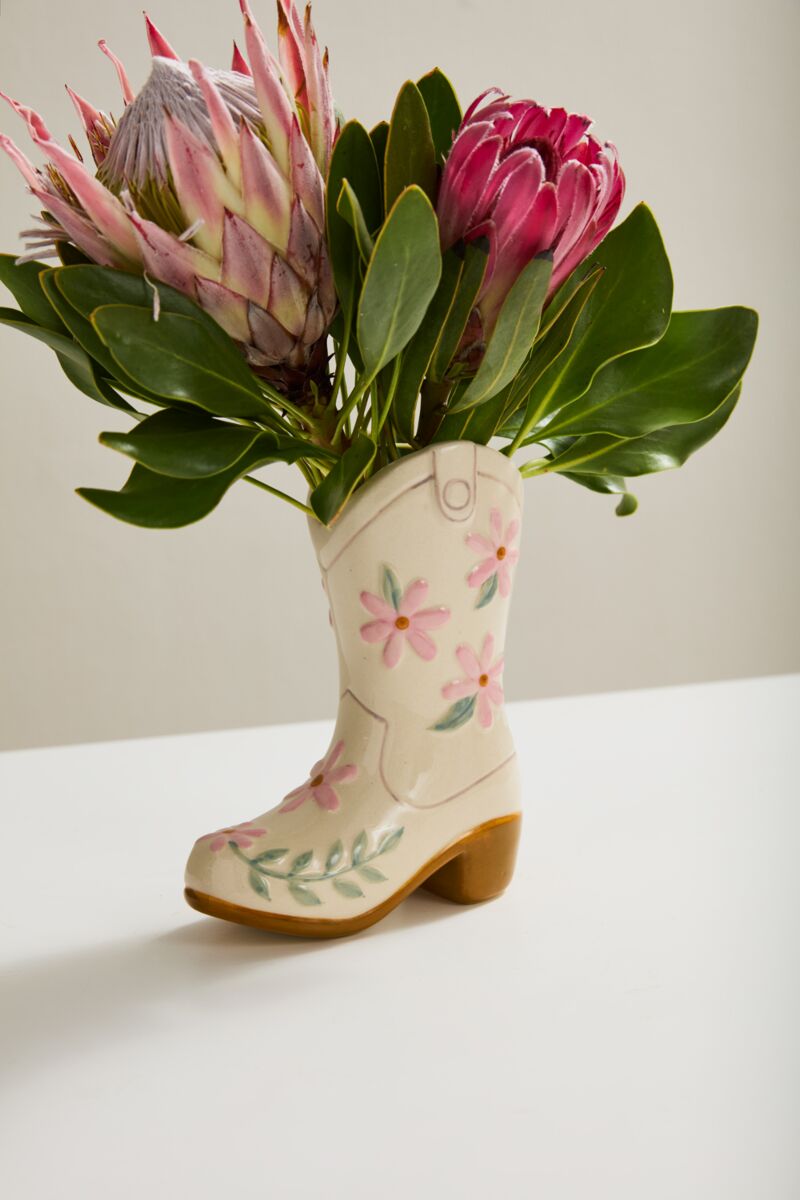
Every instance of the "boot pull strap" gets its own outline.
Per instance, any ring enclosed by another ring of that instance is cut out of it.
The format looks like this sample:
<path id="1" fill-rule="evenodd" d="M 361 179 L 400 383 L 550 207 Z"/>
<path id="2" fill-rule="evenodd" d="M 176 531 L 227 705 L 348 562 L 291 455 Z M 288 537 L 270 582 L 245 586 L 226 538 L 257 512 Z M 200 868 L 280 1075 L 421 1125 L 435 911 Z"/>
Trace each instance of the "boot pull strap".
<path id="1" fill-rule="evenodd" d="M 477 459 L 475 442 L 455 442 L 434 448 L 434 482 L 437 501 L 444 515 L 451 521 L 462 522 L 469 520 L 474 512 L 476 500 Z"/>

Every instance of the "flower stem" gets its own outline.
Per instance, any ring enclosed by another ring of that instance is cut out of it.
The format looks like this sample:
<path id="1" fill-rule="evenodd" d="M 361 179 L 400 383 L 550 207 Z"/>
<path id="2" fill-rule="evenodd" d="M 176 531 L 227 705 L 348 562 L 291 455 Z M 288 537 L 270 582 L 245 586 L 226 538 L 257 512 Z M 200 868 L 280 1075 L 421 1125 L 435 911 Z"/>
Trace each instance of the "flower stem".
<path id="1" fill-rule="evenodd" d="M 270 878 L 289 882 L 294 881 L 305 883 L 317 883 L 331 880 L 369 863 L 379 856 L 379 852 L 375 851 L 362 859 L 357 863 L 345 863 L 337 869 L 320 873 L 292 873 L 264 866 L 248 856 L 234 842 L 229 842 L 229 846 L 236 856 L 253 870 Z"/>
<path id="2" fill-rule="evenodd" d="M 316 519 L 316 515 L 310 507 L 286 493 L 250 475 L 243 476 L 244 481 L 249 483 L 287 502 L 307 515 Z"/>

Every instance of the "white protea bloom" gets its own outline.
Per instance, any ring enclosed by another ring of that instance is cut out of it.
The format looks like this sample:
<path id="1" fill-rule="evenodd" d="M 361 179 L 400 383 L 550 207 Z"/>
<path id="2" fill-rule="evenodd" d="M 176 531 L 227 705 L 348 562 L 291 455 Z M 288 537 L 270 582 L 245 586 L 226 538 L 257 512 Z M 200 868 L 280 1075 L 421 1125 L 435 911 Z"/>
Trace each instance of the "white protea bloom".
<path id="1" fill-rule="evenodd" d="M 153 58 L 150 77 L 136 95 L 122 65 L 102 41 L 100 46 L 116 66 L 126 106 L 118 122 L 68 89 L 84 126 L 96 172 L 90 171 L 72 139 L 73 154 L 56 143 L 38 113 L 4 96 L 27 124 L 32 139 L 48 161 L 38 170 L 8 137 L 0 136 L 0 144 L 15 162 L 44 209 L 41 228 L 28 233 L 31 257 L 54 256 L 59 242 L 70 242 L 97 264 L 145 273 L 190 295 L 243 347 L 253 368 L 270 373 L 276 368 L 303 368 L 325 352 L 319 345 L 334 314 L 336 300 L 324 234 L 324 184 L 335 133 L 334 109 L 328 81 L 327 53 L 321 54 L 308 9 L 301 20 L 292 0 L 279 0 L 279 62 L 271 55 L 246 0 L 240 0 L 250 66 L 235 46 L 232 70 L 210 69 L 195 61 L 183 62 L 146 16 L 147 33 Z"/>

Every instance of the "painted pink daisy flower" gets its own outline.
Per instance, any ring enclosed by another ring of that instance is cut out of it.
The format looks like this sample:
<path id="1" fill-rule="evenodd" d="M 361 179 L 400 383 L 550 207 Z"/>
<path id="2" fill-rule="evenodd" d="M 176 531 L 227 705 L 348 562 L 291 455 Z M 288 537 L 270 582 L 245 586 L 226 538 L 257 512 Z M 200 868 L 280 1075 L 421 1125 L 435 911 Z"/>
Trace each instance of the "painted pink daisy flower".
<path id="1" fill-rule="evenodd" d="M 230 842 L 241 848 L 246 849 L 253 845 L 254 839 L 263 836 L 266 832 L 265 828 L 255 826 L 249 821 L 232 827 L 222 829 L 206 835 L 198 839 L 198 842 L 209 841 L 209 850 L 216 852 L 222 849 Z"/>
<path id="2" fill-rule="evenodd" d="M 427 632 L 440 627 L 450 619 L 450 610 L 444 606 L 422 608 L 428 593 L 428 583 L 423 580 L 415 580 L 402 593 L 396 577 L 389 567 L 383 567 L 383 598 L 366 591 L 361 592 L 361 604 L 376 618 L 360 627 L 361 639 L 371 643 L 383 641 L 383 662 L 391 669 L 399 663 L 406 640 L 420 658 L 428 662 L 436 656 L 437 647 Z"/>
<path id="3" fill-rule="evenodd" d="M 512 519 L 503 531 L 502 516 L 498 508 L 493 508 L 490 513 L 490 537 L 485 537 L 477 533 L 471 533 L 466 537 L 467 545 L 475 552 L 484 555 L 481 561 L 473 568 L 468 577 L 468 585 L 472 588 L 480 588 L 496 575 L 501 597 L 508 597 L 511 587 L 511 569 L 519 557 L 519 551 L 511 545 L 516 541 L 521 526 L 517 519 Z M 495 593 L 493 588 L 488 599 Z"/>
<path id="4" fill-rule="evenodd" d="M 450 710 L 451 715 L 457 708 L 457 718 L 459 724 L 476 713 L 479 724 L 484 728 L 490 728 L 493 722 L 493 706 L 502 706 L 504 698 L 501 682 L 504 661 L 502 656 L 493 662 L 494 648 L 494 637 L 489 633 L 484 640 L 480 655 L 467 645 L 458 646 L 456 654 L 466 678 L 447 684 L 441 691 L 445 698 L 459 703 Z M 458 727 L 448 723 L 447 728 Z M 448 714 L 450 720 L 455 719 Z M 469 704 L 470 698 L 474 704 Z"/>
<path id="5" fill-rule="evenodd" d="M 340 799 L 333 785 L 348 782 L 356 778 L 359 768 L 354 764 L 336 766 L 344 750 L 344 741 L 341 740 L 335 744 L 326 757 L 314 764 L 305 783 L 289 793 L 278 811 L 282 813 L 290 812 L 298 808 L 309 799 L 314 800 L 320 808 L 330 811 L 336 811 L 340 806 Z"/>

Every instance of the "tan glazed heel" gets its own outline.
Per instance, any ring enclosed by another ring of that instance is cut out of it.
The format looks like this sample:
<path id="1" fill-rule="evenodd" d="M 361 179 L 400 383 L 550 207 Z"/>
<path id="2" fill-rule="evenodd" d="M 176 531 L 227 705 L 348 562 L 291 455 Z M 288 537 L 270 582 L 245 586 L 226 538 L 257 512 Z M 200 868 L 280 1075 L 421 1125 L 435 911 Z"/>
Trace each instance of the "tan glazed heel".
<path id="1" fill-rule="evenodd" d="M 514 870 L 521 829 L 521 815 L 516 815 L 488 823 L 462 840 L 463 850 L 428 878 L 422 885 L 427 890 L 455 903 L 470 904 L 486 901 L 500 895 L 510 883 Z"/>
<path id="2" fill-rule="evenodd" d="M 316 919 L 269 912 L 238 905 L 187 887 L 184 893 L 187 903 L 199 912 L 235 923 L 249 925 L 266 931 L 307 938 L 336 938 L 357 933 L 375 924 L 395 908 L 416 888 L 421 887 L 456 903 L 469 904 L 488 900 L 501 894 L 510 882 L 513 873 L 521 828 L 521 814 L 517 813 L 491 820 L 462 836 L 432 859 L 401 888 L 381 904 L 354 917 L 335 919 Z"/>

